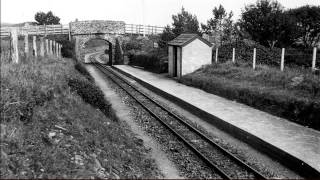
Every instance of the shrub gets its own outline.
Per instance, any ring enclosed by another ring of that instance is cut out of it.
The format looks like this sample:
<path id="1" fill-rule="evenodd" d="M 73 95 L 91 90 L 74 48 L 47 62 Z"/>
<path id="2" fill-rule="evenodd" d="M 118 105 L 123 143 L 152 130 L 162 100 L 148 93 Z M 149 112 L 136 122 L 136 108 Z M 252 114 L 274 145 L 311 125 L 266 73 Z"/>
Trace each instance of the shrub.
<path id="1" fill-rule="evenodd" d="M 114 115 L 112 110 L 111 108 L 111 104 L 106 101 L 103 92 L 96 86 L 88 81 L 79 79 L 69 78 L 68 81 L 68 85 L 70 86 L 71 90 L 77 92 L 78 95 L 82 97 L 83 100 L 94 107 L 98 108 L 108 117 L 113 117 L 110 119 L 114 119 Z"/>
<path id="2" fill-rule="evenodd" d="M 129 60 L 129 65 L 138 66 L 145 68 L 143 69 L 154 71 L 160 73 L 167 72 L 168 70 L 168 65 L 164 58 L 159 58 L 158 56 L 151 54 L 152 55 L 144 54 L 136 54 L 138 55 L 133 54 L 129 54 L 128 56 Z"/>
<path id="3" fill-rule="evenodd" d="M 83 65 L 77 61 L 76 61 L 74 66 L 76 70 L 86 77 L 89 81 L 93 82 L 93 78 L 92 77 L 85 67 L 83 67 Z"/>
<path id="4" fill-rule="evenodd" d="M 63 57 L 67 58 L 71 58 L 75 56 L 74 51 L 74 42 L 71 42 L 67 40 L 62 40 L 64 41 L 60 41 L 60 42 L 62 45 L 61 53 Z"/>
<path id="5" fill-rule="evenodd" d="M 125 51 L 136 50 L 141 50 L 142 46 L 139 42 L 135 40 L 132 40 L 123 44 L 125 45 L 123 46 Z"/>
<path id="6" fill-rule="evenodd" d="M 115 48 L 115 56 L 114 54 L 115 60 L 115 64 L 123 64 L 123 59 L 121 49 L 120 44 L 118 39 L 116 39 Z"/>
<path id="7" fill-rule="evenodd" d="M 265 64 L 269 65 L 278 66 L 280 65 L 281 51 L 280 49 L 276 48 L 271 49 L 263 46 L 257 43 L 251 43 L 244 41 L 235 41 L 237 42 L 233 42 L 222 45 L 219 49 L 218 57 L 218 61 L 221 62 L 231 61 L 232 57 L 232 49 L 235 48 L 236 50 L 236 61 L 241 61 L 249 63 L 253 62 L 252 61 L 253 52 L 253 48 L 257 48 L 257 63 Z M 213 49 L 213 57 L 215 57 L 215 49 Z"/>
<path id="8" fill-rule="evenodd" d="M 68 38 L 69 38 L 68 35 L 62 34 L 57 34 L 55 35 L 48 35 L 47 38 L 50 39 L 54 40 L 62 45 L 62 47 L 61 52 L 63 57 L 68 58 L 73 58 L 75 54 L 74 53 L 74 47 L 75 45 L 73 41 L 69 41 Z"/>

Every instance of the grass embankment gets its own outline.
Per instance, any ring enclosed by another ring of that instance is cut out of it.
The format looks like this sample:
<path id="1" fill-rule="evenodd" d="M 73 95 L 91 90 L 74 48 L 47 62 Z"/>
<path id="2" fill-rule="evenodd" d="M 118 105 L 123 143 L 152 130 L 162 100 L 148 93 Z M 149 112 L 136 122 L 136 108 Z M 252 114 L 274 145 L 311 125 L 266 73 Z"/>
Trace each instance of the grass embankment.
<path id="1" fill-rule="evenodd" d="M 96 99 L 95 94 L 102 93 L 87 90 L 95 87 L 74 68 L 74 62 L 69 59 L 51 59 L 45 58 L 17 64 L 9 63 L 5 60 L 1 61 L 1 140 L 0 144 L 1 148 L 0 178 L 91 178 L 96 177 L 115 178 L 156 177 L 158 174 L 153 161 L 145 157 L 147 151 L 139 140 L 119 122 L 115 121 L 110 111 L 101 112 L 98 108 L 105 106 L 109 109 L 108 103 L 101 103 L 101 99 Z"/>
<path id="2" fill-rule="evenodd" d="M 291 69 L 287 68 L 284 73 L 278 70 L 280 69 L 259 65 L 255 71 L 248 64 L 242 63 L 233 64 L 230 62 L 225 63 L 210 65 L 204 67 L 190 74 L 183 76 L 180 81 L 185 84 L 200 88 L 208 92 L 233 100 L 235 100 L 248 105 L 275 115 L 280 116 L 299 123 L 320 130 L 320 76 L 311 73 L 309 69 Z"/>

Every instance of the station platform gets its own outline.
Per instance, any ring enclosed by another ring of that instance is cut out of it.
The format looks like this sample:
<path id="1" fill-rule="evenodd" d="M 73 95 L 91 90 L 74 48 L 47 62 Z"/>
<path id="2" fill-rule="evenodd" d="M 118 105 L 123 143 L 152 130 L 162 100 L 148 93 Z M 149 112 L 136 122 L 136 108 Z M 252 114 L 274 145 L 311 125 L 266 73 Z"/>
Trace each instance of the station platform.
<path id="1" fill-rule="evenodd" d="M 257 149 L 266 153 L 279 160 L 294 169 L 310 177 L 318 177 L 320 173 L 320 132 L 269 114 L 240 103 L 223 98 L 196 88 L 184 85 L 169 77 L 165 74 L 157 74 L 126 65 L 117 65 L 113 67 L 120 72 L 133 78 L 144 86 L 163 96 L 168 97 L 173 101 L 198 115 L 225 130 L 236 137 L 246 142 Z"/>

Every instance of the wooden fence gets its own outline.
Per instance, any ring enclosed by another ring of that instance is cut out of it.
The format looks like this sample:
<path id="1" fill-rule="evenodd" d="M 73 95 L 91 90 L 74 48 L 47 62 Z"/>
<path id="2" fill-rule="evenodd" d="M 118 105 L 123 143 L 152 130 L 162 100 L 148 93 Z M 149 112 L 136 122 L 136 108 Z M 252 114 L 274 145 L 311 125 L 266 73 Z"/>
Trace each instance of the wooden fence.
<path id="1" fill-rule="evenodd" d="M 315 46 L 312 50 L 311 57 L 312 55 L 312 60 L 310 57 L 311 70 L 314 71 L 319 71 L 320 69 L 319 69 L 316 67 L 317 53 L 318 48 L 316 47 Z M 283 48 L 281 50 L 280 68 L 281 71 L 284 71 L 285 65 L 285 56 L 286 50 L 287 49 Z M 255 48 L 253 48 L 252 64 L 252 68 L 255 69 L 256 69 L 256 67 L 257 61 L 260 59 L 257 59 L 257 49 Z M 236 61 L 236 48 L 232 48 L 232 56 L 231 60 L 234 64 Z M 218 63 L 219 59 L 219 50 L 218 46 L 215 50 L 215 58 L 214 62 L 217 63 Z"/>
<path id="2" fill-rule="evenodd" d="M 126 34 L 136 34 L 141 35 L 145 34 L 146 35 L 150 35 L 159 34 L 163 32 L 164 28 L 164 27 L 155 26 L 147 25 L 146 26 L 138 24 L 126 24 L 125 26 L 125 30 Z"/>
<path id="3" fill-rule="evenodd" d="M 69 26 L 68 24 L 66 25 L 46 25 L 34 26 L 14 27 L 1 27 L 0 32 L 0 37 L 9 37 L 12 30 L 16 30 L 19 36 L 20 35 L 24 35 L 27 31 L 29 35 L 42 35 L 47 36 L 45 35 L 60 34 L 69 34 Z M 147 25 L 147 26 L 136 24 L 125 24 L 125 33 L 128 34 L 148 35 L 159 34 L 163 31 L 164 27 L 154 26 Z"/>
<path id="4" fill-rule="evenodd" d="M 11 31 L 14 30 L 16 30 L 19 35 L 25 34 L 27 31 L 29 35 L 41 35 L 60 34 L 68 34 L 69 32 L 69 25 L 41 25 L 39 26 L 33 26 L 15 27 L 1 27 L 0 34 L 1 37 L 8 36 L 9 36 Z"/>

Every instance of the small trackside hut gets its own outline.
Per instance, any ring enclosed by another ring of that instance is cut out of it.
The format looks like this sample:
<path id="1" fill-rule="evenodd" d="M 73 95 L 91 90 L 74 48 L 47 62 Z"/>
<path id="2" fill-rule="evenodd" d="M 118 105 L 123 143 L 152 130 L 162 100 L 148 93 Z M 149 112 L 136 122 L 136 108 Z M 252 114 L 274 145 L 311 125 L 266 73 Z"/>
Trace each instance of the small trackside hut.
<path id="1" fill-rule="evenodd" d="M 184 75 L 192 72 L 196 70 L 202 66 L 207 64 L 211 64 L 212 58 L 212 44 L 208 41 L 196 34 L 182 34 L 177 37 L 168 43 L 168 50 L 169 54 L 168 61 L 168 67 L 169 75 L 173 77 L 177 77 L 179 78 Z"/>

